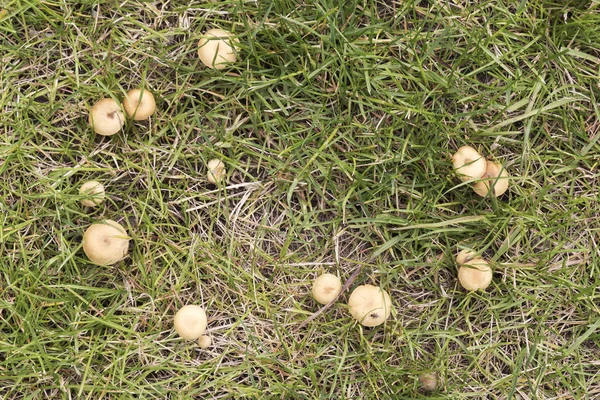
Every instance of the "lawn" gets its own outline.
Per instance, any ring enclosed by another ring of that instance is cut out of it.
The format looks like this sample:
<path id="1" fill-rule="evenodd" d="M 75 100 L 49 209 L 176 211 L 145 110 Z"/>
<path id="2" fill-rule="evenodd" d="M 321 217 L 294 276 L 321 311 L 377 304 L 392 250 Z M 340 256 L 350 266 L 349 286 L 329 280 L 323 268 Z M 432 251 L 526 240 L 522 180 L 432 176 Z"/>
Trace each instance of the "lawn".
<path id="1" fill-rule="evenodd" d="M 0 7 L 0 55 L 0 396 L 4 399 L 186 399 L 190 398 L 375 399 L 591 399 L 600 397 L 600 206 L 598 195 L 600 154 L 600 1 L 522 0 L 326 0 L 120 1 L 6 0 Z M 364 328 L 349 316 L 346 292 L 323 314 L 311 295 L 311 282 L 324 271 L 352 284 L 375 284 L 389 292 L 394 308 L 385 325 Z M 128 121 L 114 137 L 95 134 L 88 122 L 90 106 L 105 96 L 120 101 L 129 89 L 146 87 L 156 96 L 157 112 L 145 121 Z M 510 190 L 499 198 L 479 196 L 452 171 L 451 154 L 466 144 L 504 166 L 510 175 Z M 82 234 L 93 221 L 118 220 L 131 236 L 129 256 L 111 267 L 92 264 L 82 250 Z M 210 27 L 232 31 L 239 41 L 238 60 L 221 71 L 204 67 L 197 54 L 199 36 Z M 455 256 L 464 247 L 476 250 L 493 265 L 493 281 L 485 291 L 467 292 L 458 283 Z M 176 335 L 172 317 L 186 303 L 205 307 L 212 344 L 207 350 Z M 87 180 L 98 180 L 106 186 L 107 200 L 96 208 L 81 206 L 79 188 Z M 208 182 L 206 163 L 215 157 L 224 161 L 227 179 L 218 185 Z M 424 373 L 438 374 L 437 390 L 425 394 L 417 378 Z"/>

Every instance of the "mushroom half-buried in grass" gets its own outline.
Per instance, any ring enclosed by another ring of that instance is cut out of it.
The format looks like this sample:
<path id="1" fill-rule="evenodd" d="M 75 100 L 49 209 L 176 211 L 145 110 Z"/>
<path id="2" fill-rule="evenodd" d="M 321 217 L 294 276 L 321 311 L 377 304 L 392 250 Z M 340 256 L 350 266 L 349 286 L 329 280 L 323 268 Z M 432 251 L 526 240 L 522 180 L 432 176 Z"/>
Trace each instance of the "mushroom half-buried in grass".
<path id="1" fill-rule="evenodd" d="M 84 183 L 81 187 L 79 191 L 80 195 L 86 197 L 81 200 L 81 204 L 88 207 L 95 207 L 104 201 L 105 197 L 105 188 L 100 182 L 91 180 Z"/>
<path id="2" fill-rule="evenodd" d="M 186 305 L 179 309 L 174 318 L 174 322 L 173 322 L 175 331 L 183 338 L 189 340 L 196 340 L 202 336 L 207 326 L 207 317 L 203 308 L 196 305 Z"/>
<path id="3" fill-rule="evenodd" d="M 463 181 L 467 181 L 481 178 L 486 172 L 486 159 L 472 147 L 468 146 L 461 146 L 452 157 L 452 161 L 453 167 L 458 177 Z"/>
<path id="4" fill-rule="evenodd" d="M 114 135 L 123 127 L 125 119 L 120 104 L 111 98 L 105 98 L 100 100 L 92 106 L 89 115 L 89 122 L 95 132 L 101 135 L 106 136 Z"/>
<path id="5" fill-rule="evenodd" d="M 210 68 L 221 69 L 227 67 L 227 65 L 236 61 L 236 48 L 238 41 L 233 37 L 232 33 L 219 29 L 210 29 L 203 34 L 198 43 L 198 55 L 203 64 Z"/>
<path id="6" fill-rule="evenodd" d="M 505 168 L 500 164 L 491 161 L 487 161 L 486 169 L 485 173 L 478 182 L 474 183 L 473 190 L 479 195 L 483 197 L 487 196 L 491 188 L 493 187 L 493 193 L 495 197 L 501 196 L 508 189 L 509 183 L 509 175 Z"/>
<path id="7" fill-rule="evenodd" d="M 109 219 L 98 223 L 95 223 L 88 227 L 83 236 L 83 249 L 88 258 L 95 264 L 104 265 L 112 265 L 126 257 L 128 253 L 129 243 L 129 237 L 124 227 L 114 221 Z"/>
<path id="8" fill-rule="evenodd" d="M 208 182 L 215 184 L 223 180 L 227 173 L 225 168 L 225 164 L 221 160 L 217 159 L 212 159 L 208 161 L 207 166 L 208 171 L 207 174 L 207 178 Z"/>
<path id="9" fill-rule="evenodd" d="M 133 89 L 127 93 L 123 101 L 123 106 L 129 117 L 131 117 L 137 121 L 144 120 L 151 116 L 154 113 L 156 106 L 155 100 L 153 94 L 147 89 Z"/>
<path id="10" fill-rule="evenodd" d="M 335 275 L 328 273 L 326 273 L 321 275 L 314 280 L 311 292 L 314 298 L 318 303 L 323 304 L 327 304 L 336 299 L 342 288 L 342 284 L 339 278 Z"/>
<path id="11" fill-rule="evenodd" d="M 377 326 L 385 322 L 390 315 L 391 311 L 391 300 L 389 294 L 384 290 L 379 287 L 367 284 L 355 288 L 351 294 L 348 301 L 349 311 L 352 317 L 363 325 L 369 327 Z"/>
<path id="12" fill-rule="evenodd" d="M 459 266 L 458 277 L 460 283 L 462 287 L 469 291 L 484 290 L 490 285 L 493 277 L 493 273 L 491 268 L 487 261 L 480 257 L 476 257 L 467 261 Z"/>

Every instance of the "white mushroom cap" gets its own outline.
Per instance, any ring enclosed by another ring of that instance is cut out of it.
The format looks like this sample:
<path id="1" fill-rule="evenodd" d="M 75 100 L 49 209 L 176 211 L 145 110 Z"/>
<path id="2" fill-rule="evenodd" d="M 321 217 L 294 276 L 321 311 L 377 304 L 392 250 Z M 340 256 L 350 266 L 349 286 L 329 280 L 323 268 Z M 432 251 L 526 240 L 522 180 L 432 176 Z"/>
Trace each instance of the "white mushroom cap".
<path id="1" fill-rule="evenodd" d="M 478 257 L 467 262 L 459 267 L 458 276 L 459 282 L 466 290 L 473 291 L 486 289 L 491 283 L 493 276 L 492 270 L 487 261 Z"/>
<path id="2" fill-rule="evenodd" d="M 219 29 L 210 29 L 203 34 L 198 43 L 198 55 L 203 64 L 210 68 L 219 69 L 225 68 L 228 64 L 236 61 L 236 52 L 235 48 L 238 42 L 233 36 L 232 33 Z"/>
<path id="3" fill-rule="evenodd" d="M 207 166 L 208 170 L 207 174 L 207 178 L 208 182 L 212 183 L 216 183 L 221 181 L 225 177 L 226 173 L 225 165 L 221 160 L 217 159 L 212 159 L 208 161 Z"/>
<path id="4" fill-rule="evenodd" d="M 373 327 L 381 324 L 387 320 L 391 312 L 391 300 L 389 294 L 384 290 L 378 287 L 368 284 L 355 288 L 351 294 L 348 301 L 349 310 L 352 317 L 363 325 L 369 327 Z"/>
<path id="5" fill-rule="evenodd" d="M 81 187 L 79 191 L 80 195 L 88 197 L 81 200 L 81 204 L 88 207 L 95 207 L 104 201 L 105 197 L 105 188 L 100 182 L 92 180 L 84 183 Z"/>
<path id="6" fill-rule="evenodd" d="M 485 174 L 486 168 L 486 160 L 473 147 L 467 146 L 463 146 L 457 150 L 457 151 L 452 157 L 452 161 L 455 172 L 462 181 L 467 181 L 480 178 Z"/>
<path id="7" fill-rule="evenodd" d="M 321 275 L 314 280 L 312 290 L 312 294 L 314 298 L 318 303 L 323 304 L 327 304 L 334 300 L 342 290 L 342 284 L 339 278 L 335 275 L 328 273 L 326 273 Z"/>
<path id="8" fill-rule="evenodd" d="M 151 116 L 154 113 L 156 106 L 155 100 L 153 94 L 147 89 L 142 90 L 140 89 L 133 89 L 127 93 L 123 101 L 123 106 L 128 115 L 137 121 L 144 120 Z"/>
<path id="9" fill-rule="evenodd" d="M 101 265 L 112 265 L 126 257 L 128 253 L 129 243 L 129 237 L 125 228 L 118 223 L 112 220 L 105 220 L 99 223 L 95 223 L 88 227 L 83 236 L 83 250 L 88 257 L 93 263 Z"/>
<path id="10" fill-rule="evenodd" d="M 203 308 L 196 305 L 185 305 L 177 312 L 174 318 L 174 329 L 182 338 L 190 340 L 195 340 L 201 337 L 205 330 L 207 325 L 207 317 Z"/>
<path id="11" fill-rule="evenodd" d="M 100 100 L 92 106 L 89 115 L 89 122 L 95 132 L 101 135 L 108 136 L 116 134 L 123 127 L 125 119 L 119 103 L 111 98 L 105 98 Z"/>
<path id="12" fill-rule="evenodd" d="M 492 186 L 494 191 L 494 196 L 497 197 L 501 195 L 507 191 L 509 185 L 508 172 L 504 169 L 502 165 L 491 161 L 487 161 L 485 173 L 478 182 L 474 183 L 473 190 L 479 195 L 483 197 L 487 196 Z"/>

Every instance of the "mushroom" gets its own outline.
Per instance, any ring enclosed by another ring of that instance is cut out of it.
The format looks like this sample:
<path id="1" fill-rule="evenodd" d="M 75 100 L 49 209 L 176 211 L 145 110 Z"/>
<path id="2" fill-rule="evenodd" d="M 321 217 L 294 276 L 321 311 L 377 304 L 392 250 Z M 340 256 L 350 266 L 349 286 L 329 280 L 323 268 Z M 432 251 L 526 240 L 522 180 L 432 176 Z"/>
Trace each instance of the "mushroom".
<path id="1" fill-rule="evenodd" d="M 89 207 L 94 207 L 98 205 L 104 201 L 105 197 L 105 189 L 103 185 L 98 181 L 92 180 L 84 183 L 81 187 L 79 191 L 80 195 L 87 197 L 81 200 L 81 205 Z"/>
<path id="2" fill-rule="evenodd" d="M 428 392 L 432 392 L 436 390 L 437 388 L 437 374 L 435 373 L 424 373 L 419 376 L 419 381 L 421 385 L 422 390 Z"/>
<path id="3" fill-rule="evenodd" d="M 349 311 L 352 317 L 363 325 L 369 327 L 373 327 L 381 324 L 387 320 L 391 312 L 391 300 L 389 294 L 384 290 L 378 287 L 368 284 L 356 287 L 350 296 L 348 301 Z"/>
<path id="4" fill-rule="evenodd" d="M 456 262 L 459 266 L 464 264 L 466 262 L 471 260 L 476 257 L 477 257 L 477 253 L 470 249 L 463 249 L 457 254 L 456 258 Z"/>
<path id="5" fill-rule="evenodd" d="M 212 343 L 212 338 L 206 335 L 203 335 L 198 338 L 198 346 L 203 349 L 210 347 Z"/>
<path id="6" fill-rule="evenodd" d="M 487 167 L 485 173 L 478 182 L 474 183 L 473 189 L 479 196 L 486 197 L 493 186 L 494 196 L 497 197 L 505 193 L 509 185 L 508 172 L 504 169 L 502 165 L 491 161 L 487 161 Z"/>
<path id="7" fill-rule="evenodd" d="M 210 29 L 203 34 L 198 43 L 198 55 L 203 64 L 210 68 L 219 69 L 225 68 L 228 64 L 236 61 L 236 52 L 235 48 L 238 43 L 237 39 L 233 38 L 232 33 L 219 29 Z"/>
<path id="8" fill-rule="evenodd" d="M 342 284 L 340 280 L 337 276 L 330 273 L 325 273 L 316 278 L 313 283 L 312 290 L 312 294 L 315 300 L 319 303 L 324 305 L 329 303 L 336 299 L 342 288 Z"/>
<path id="9" fill-rule="evenodd" d="M 213 159 L 207 162 L 207 166 L 208 170 L 207 177 L 208 182 L 215 184 L 221 181 L 225 177 L 226 173 L 225 165 L 221 160 L 217 159 Z"/>
<path id="10" fill-rule="evenodd" d="M 133 89 L 127 93 L 123 101 L 123 106 L 129 117 L 133 117 L 134 120 L 138 121 L 146 119 L 154 113 L 156 106 L 154 96 L 148 89 Z"/>
<path id="11" fill-rule="evenodd" d="M 195 340 L 201 337 L 205 330 L 207 325 L 207 317 L 203 308 L 196 305 L 186 305 L 179 309 L 174 318 L 174 329 L 182 338 L 190 340 Z"/>
<path id="12" fill-rule="evenodd" d="M 111 98 L 105 98 L 100 100 L 92 106 L 89 116 L 89 122 L 95 132 L 101 135 L 108 136 L 116 134 L 124 126 L 124 115 L 118 102 L 117 102 Z"/>
<path id="13" fill-rule="evenodd" d="M 452 161 L 454 169 L 458 176 L 463 181 L 467 181 L 480 178 L 486 173 L 486 161 L 473 147 L 467 146 L 463 146 L 458 149 L 456 153 L 452 157 Z"/>
<path id="14" fill-rule="evenodd" d="M 458 277 L 460 283 L 465 289 L 470 291 L 485 290 L 491 283 L 493 276 L 492 270 L 487 261 L 480 257 L 477 257 L 459 266 Z"/>
<path id="15" fill-rule="evenodd" d="M 129 237 L 124 227 L 112 220 L 108 219 L 99 223 L 95 223 L 88 227 L 83 236 L 83 249 L 88 258 L 95 264 L 104 265 L 112 265 L 126 257 L 128 253 L 129 241 Z"/>

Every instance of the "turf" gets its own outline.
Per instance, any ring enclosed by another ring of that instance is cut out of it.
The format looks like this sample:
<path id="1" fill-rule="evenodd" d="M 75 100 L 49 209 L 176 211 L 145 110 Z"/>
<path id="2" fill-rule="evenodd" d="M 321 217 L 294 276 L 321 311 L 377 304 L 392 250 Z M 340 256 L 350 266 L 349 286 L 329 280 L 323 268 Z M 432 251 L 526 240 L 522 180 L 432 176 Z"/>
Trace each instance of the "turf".
<path id="1" fill-rule="evenodd" d="M 429 398 L 590 399 L 600 396 L 599 242 L 600 77 L 600 3 L 593 1 L 430 0 L 266 1 L 66 1 L 6 0 L 0 17 L 0 220 L 0 394 L 4 399 L 349 398 L 382 399 L 423 397 L 417 377 L 430 371 L 439 374 L 438 388 Z M 354 284 L 375 283 L 390 292 L 395 308 L 385 326 L 364 329 L 348 316 L 344 294 L 338 303 L 304 327 L 300 325 L 320 308 L 310 297 L 311 280 L 326 270 L 347 280 L 357 268 L 363 268 Z M 112 137 L 95 136 L 87 121 L 88 109 L 103 96 L 120 100 L 130 88 L 147 86 L 156 96 L 158 111 L 147 121 L 127 122 L 123 131 Z M 481 198 L 454 176 L 449 159 L 464 144 L 503 164 L 512 176 L 509 192 L 500 198 Z M 92 222 L 111 218 L 125 225 L 132 238 L 129 258 L 109 268 L 91 264 L 81 250 L 82 233 Z M 221 72 L 203 67 L 196 53 L 198 36 L 213 26 L 233 31 L 239 39 L 239 61 Z M 494 281 L 485 292 L 467 293 L 457 284 L 456 252 L 470 246 L 494 263 Z M 177 337 L 171 326 L 176 309 L 189 302 L 206 307 L 213 345 L 205 351 Z M 79 185 L 93 178 L 107 186 L 108 200 L 95 210 L 80 206 Z M 225 161 L 227 184 L 208 184 L 205 164 L 215 157 Z"/>

